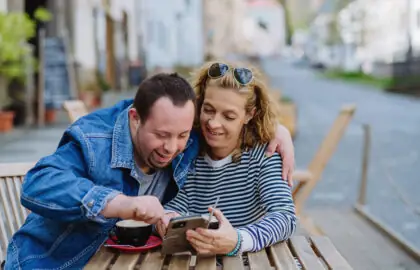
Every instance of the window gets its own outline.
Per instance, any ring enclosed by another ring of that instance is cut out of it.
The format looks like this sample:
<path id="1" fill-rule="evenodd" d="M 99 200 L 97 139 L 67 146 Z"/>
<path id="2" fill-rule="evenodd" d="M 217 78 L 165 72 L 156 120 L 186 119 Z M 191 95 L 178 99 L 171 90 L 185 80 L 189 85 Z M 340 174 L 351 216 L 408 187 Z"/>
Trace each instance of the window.
<path id="1" fill-rule="evenodd" d="M 416 22 L 417 24 L 417 28 L 420 28 L 420 11 L 417 11 Z"/>
<path id="2" fill-rule="evenodd" d="M 158 36 L 158 42 L 160 49 L 165 50 L 166 48 L 166 28 L 163 22 L 159 20 L 157 32 Z"/>

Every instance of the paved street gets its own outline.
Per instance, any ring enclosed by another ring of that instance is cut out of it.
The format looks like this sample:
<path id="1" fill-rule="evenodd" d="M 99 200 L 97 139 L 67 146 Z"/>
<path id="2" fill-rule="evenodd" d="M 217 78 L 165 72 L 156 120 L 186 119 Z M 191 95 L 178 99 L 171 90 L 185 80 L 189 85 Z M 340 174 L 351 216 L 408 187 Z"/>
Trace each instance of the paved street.
<path id="1" fill-rule="evenodd" d="M 295 141 L 297 166 L 304 168 L 310 161 L 335 118 L 342 104 L 355 103 L 358 107 L 354 118 L 341 141 L 335 154 L 325 169 L 323 177 L 313 193 L 306 207 L 321 206 L 350 207 L 356 202 L 360 180 L 363 136 L 362 123 L 369 123 L 372 127 L 372 143 L 368 182 L 368 203 L 370 211 L 402 235 L 420 250 L 420 177 L 420 99 L 414 99 L 409 97 L 384 93 L 370 87 L 325 79 L 311 70 L 297 67 L 271 59 L 263 62 L 264 69 L 270 76 L 272 85 L 281 89 L 284 95 L 291 97 L 298 104 L 298 133 Z"/>

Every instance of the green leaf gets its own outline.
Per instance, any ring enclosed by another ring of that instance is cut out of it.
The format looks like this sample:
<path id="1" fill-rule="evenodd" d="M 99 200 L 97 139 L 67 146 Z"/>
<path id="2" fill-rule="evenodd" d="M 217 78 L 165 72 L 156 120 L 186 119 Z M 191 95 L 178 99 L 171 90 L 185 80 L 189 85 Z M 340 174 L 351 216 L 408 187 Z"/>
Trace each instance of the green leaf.
<path id="1" fill-rule="evenodd" d="M 29 15 L 23 12 L 8 12 L 10 13 L 0 12 L 0 75 L 8 79 L 23 79 L 25 76 L 25 66 L 24 64 L 25 58 L 29 57 L 31 63 L 33 56 L 29 55 L 29 51 L 26 45 L 27 40 L 35 36 L 36 30 L 36 25 L 34 21 L 30 19 Z"/>
<path id="2" fill-rule="evenodd" d="M 46 22 L 51 20 L 52 18 L 52 13 L 50 13 L 47 9 L 40 7 L 36 9 L 34 13 L 34 17 L 38 20 L 42 22 Z"/>

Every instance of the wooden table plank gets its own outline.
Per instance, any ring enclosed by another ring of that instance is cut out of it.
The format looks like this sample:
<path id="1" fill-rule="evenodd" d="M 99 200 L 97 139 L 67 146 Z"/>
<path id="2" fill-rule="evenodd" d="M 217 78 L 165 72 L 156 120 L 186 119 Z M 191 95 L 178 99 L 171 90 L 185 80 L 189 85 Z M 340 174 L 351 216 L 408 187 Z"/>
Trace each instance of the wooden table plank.
<path id="1" fill-rule="evenodd" d="M 326 269 L 324 267 L 318 258 L 318 257 L 314 252 L 307 239 L 303 236 L 294 236 L 290 241 L 291 245 L 300 261 L 305 269 L 316 270 L 322 270 Z"/>
<path id="2" fill-rule="evenodd" d="M 147 253 L 145 258 L 141 265 L 140 270 L 161 270 L 164 263 L 165 256 L 161 254 L 162 253 L 158 250 L 159 251 L 155 251 Z"/>
<path id="3" fill-rule="evenodd" d="M 107 248 L 105 247 L 101 247 L 99 251 L 93 256 L 85 267 L 84 269 L 86 270 L 107 269 L 113 259 L 117 254 L 114 253 Z"/>
<path id="4" fill-rule="evenodd" d="M 292 254 L 288 247 L 288 245 L 286 241 L 279 243 L 272 246 L 270 248 L 272 255 L 274 263 L 277 269 L 286 270 L 298 270 L 299 268 L 297 267 L 295 259 Z"/>
<path id="5" fill-rule="evenodd" d="M 352 268 L 339 252 L 337 250 L 329 238 L 324 236 L 315 236 L 311 237 L 312 242 L 315 247 L 316 250 L 324 259 L 329 268 L 334 269 L 344 270 L 348 270 L 352 269 Z"/>
<path id="6" fill-rule="evenodd" d="M 323 270 L 327 267 L 331 269 L 348 270 L 352 269 L 351 267 L 334 246 L 328 237 L 324 236 L 314 236 L 310 237 L 300 236 L 295 236 L 290 241 L 290 250 L 287 242 L 282 242 L 270 247 L 269 252 L 272 256 L 272 261 L 277 269 L 286 270 L 295 270 L 299 269 L 295 260 L 294 256 L 298 257 L 304 269 Z M 112 269 L 136 269 L 136 265 L 141 270 L 159 270 L 163 268 L 165 257 L 159 250 L 147 253 L 140 266 L 138 263 L 141 255 L 124 253 L 118 254 L 103 246 L 89 262 L 85 269 L 108 269 L 111 263 L 116 259 L 115 263 L 113 263 Z M 272 269 L 266 249 L 261 251 L 247 254 L 249 262 L 249 269 Z M 188 270 L 192 261 L 191 255 L 187 254 L 172 255 L 169 265 L 168 270 Z M 217 270 L 216 256 L 198 256 L 195 265 L 195 269 L 200 270 Z M 244 270 L 243 260 L 241 256 L 235 257 L 222 257 L 223 261 L 223 269 Z"/>
<path id="7" fill-rule="evenodd" d="M 140 270 L 158 270 L 162 269 L 163 264 L 165 260 L 165 255 L 162 255 L 159 249 L 155 251 L 149 252 L 146 255 L 146 256 L 140 266 Z"/>
<path id="8" fill-rule="evenodd" d="M 263 270 L 265 269 L 270 270 L 271 268 L 271 266 L 266 252 L 265 249 L 264 249 L 257 252 L 249 253 L 248 254 L 249 265 L 251 270 L 257 269 L 260 270 L 260 269 Z"/>
<path id="9" fill-rule="evenodd" d="M 141 254 L 137 253 L 132 254 L 126 253 L 121 253 L 118 258 L 117 260 L 111 269 L 134 269 L 139 259 Z"/>
<path id="10" fill-rule="evenodd" d="M 173 255 L 170 262 L 168 269 L 169 270 L 188 270 L 190 265 L 191 255 Z"/>
<path id="11" fill-rule="evenodd" d="M 199 256 L 197 257 L 196 268 L 194 269 L 199 270 L 216 270 L 216 256 Z"/>
<path id="12" fill-rule="evenodd" d="M 245 270 L 244 269 L 242 257 L 243 256 L 227 257 L 226 256 L 222 258 L 223 262 L 223 269 L 241 270 Z"/>

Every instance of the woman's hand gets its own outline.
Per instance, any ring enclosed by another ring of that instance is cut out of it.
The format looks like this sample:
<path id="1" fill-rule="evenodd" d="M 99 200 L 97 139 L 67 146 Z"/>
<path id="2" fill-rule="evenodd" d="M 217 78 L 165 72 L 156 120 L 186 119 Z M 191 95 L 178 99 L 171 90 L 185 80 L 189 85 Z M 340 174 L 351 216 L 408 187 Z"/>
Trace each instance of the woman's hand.
<path id="1" fill-rule="evenodd" d="M 292 177 L 295 165 L 294 148 L 293 141 L 290 133 L 287 128 L 281 125 L 278 125 L 276 130 L 275 139 L 271 140 L 267 148 L 266 152 L 267 156 L 271 156 L 275 151 L 281 155 L 283 162 L 283 171 L 282 175 L 283 179 L 287 180 L 289 186 L 292 187 L 293 183 Z"/>
<path id="2" fill-rule="evenodd" d="M 156 229 L 162 239 L 165 235 L 167 230 L 167 227 L 169 223 L 171 218 L 175 217 L 180 216 L 180 214 L 176 212 L 167 212 L 169 213 L 165 213 L 163 217 L 156 223 Z"/>
<path id="3" fill-rule="evenodd" d="M 232 226 L 222 213 L 222 212 L 217 209 L 214 209 L 214 216 L 218 219 L 219 223 L 219 229 L 215 230 L 209 229 L 198 228 L 194 231 L 195 230 L 187 230 L 187 239 L 191 244 L 194 249 L 200 254 L 226 254 L 232 251 L 236 246 L 238 239 L 237 232 Z M 213 211 L 211 207 L 208 208 L 209 212 Z"/>

